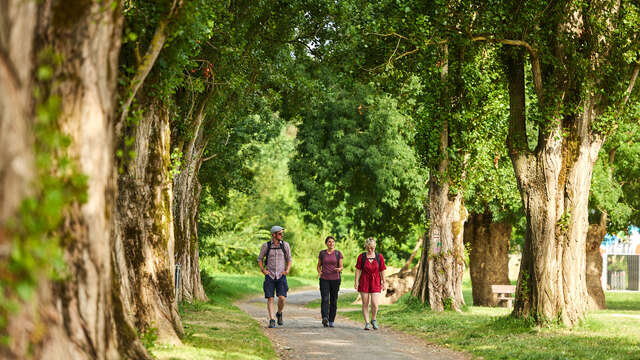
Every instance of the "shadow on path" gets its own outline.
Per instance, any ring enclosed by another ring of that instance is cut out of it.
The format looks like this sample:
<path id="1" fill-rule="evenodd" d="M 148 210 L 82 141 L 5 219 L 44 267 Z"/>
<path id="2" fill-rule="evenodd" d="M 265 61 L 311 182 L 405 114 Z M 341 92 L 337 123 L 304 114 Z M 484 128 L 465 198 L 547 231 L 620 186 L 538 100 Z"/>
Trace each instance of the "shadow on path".
<path id="1" fill-rule="evenodd" d="M 281 359 L 332 359 L 351 360 L 374 359 L 434 359 L 453 360 L 470 359 L 468 355 L 428 344 L 419 339 L 384 327 L 384 318 L 380 322 L 381 329 L 376 331 L 363 331 L 363 324 L 352 321 L 338 315 L 335 324 L 335 328 L 324 328 L 321 323 L 320 309 L 305 309 L 304 304 L 320 298 L 319 289 L 289 292 L 286 305 L 283 312 L 284 325 L 273 329 L 266 328 L 268 324 L 266 302 L 263 297 L 248 299 L 234 304 L 260 322 L 264 329 L 265 335 L 273 342 L 276 351 Z"/>

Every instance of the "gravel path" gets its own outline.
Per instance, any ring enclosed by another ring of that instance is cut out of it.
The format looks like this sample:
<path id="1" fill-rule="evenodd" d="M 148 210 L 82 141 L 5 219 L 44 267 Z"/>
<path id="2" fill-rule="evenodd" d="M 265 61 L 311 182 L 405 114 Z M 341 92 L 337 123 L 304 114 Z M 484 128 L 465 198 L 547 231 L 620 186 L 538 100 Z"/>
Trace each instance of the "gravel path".
<path id="1" fill-rule="evenodd" d="M 321 323 L 320 310 L 304 308 L 305 304 L 320 297 L 319 290 L 289 292 L 283 315 L 284 325 L 273 329 L 268 328 L 266 301 L 263 297 L 245 300 L 234 304 L 260 322 L 264 328 L 265 335 L 271 339 L 280 358 L 285 359 L 336 359 L 347 360 L 378 359 L 433 359 L 454 360 L 471 359 L 468 355 L 432 345 L 412 336 L 385 328 L 383 318 L 380 322 L 381 329 L 376 331 L 363 331 L 363 324 L 349 320 L 339 315 L 336 319 L 335 328 L 324 328 Z"/>

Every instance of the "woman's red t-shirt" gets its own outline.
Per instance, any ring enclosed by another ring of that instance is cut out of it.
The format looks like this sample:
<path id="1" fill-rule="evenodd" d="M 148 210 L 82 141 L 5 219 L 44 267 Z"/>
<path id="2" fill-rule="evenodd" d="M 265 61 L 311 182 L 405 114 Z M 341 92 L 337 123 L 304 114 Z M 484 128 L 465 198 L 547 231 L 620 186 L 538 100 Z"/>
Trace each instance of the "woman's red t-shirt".
<path id="1" fill-rule="evenodd" d="M 362 274 L 359 281 L 358 292 L 373 293 L 377 293 L 381 292 L 381 283 L 380 272 L 386 269 L 385 263 L 382 254 L 378 254 L 380 261 L 380 269 L 375 257 L 366 260 L 364 264 L 364 269 L 361 267 L 363 254 L 360 254 L 356 262 L 356 268 L 362 271 Z"/>

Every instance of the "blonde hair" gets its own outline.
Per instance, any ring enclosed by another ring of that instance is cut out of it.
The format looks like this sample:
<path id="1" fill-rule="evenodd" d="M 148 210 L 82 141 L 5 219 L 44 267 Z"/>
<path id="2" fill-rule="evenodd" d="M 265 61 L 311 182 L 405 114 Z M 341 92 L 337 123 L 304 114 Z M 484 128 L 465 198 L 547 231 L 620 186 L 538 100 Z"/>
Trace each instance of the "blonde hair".
<path id="1" fill-rule="evenodd" d="M 370 248 L 368 247 L 374 248 L 376 245 L 376 241 L 373 237 L 369 237 L 365 242 L 365 248 Z"/>

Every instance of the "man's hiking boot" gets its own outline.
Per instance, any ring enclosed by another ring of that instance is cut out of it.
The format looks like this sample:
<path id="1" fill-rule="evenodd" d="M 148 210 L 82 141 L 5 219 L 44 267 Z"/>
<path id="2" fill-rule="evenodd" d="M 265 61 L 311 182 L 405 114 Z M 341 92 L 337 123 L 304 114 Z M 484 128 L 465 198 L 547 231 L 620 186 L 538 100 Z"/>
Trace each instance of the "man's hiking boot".
<path id="1" fill-rule="evenodd" d="M 276 321 L 272 319 L 270 320 L 269 321 L 269 326 L 267 327 L 272 328 L 276 328 Z"/>
<path id="2" fill-rule="evenodd" d="M 283 325 L 283 314 L 281 313 L 276 313 L 277 320 L 277 324 L 281 326 Z"/>
<path id="3" fill-rule="evenodd" d="M 334 326 L 334 322 L 330 321 L 328 323 L 328 327 L 329 327 L 333 328 Z"/>
<path id="4" fill-rule="evenodd" d="M 368 322 L 366 323 L 365 324 L 364 330 L 370 330 L 370 325 Z"/>
<path id="5" fill-rule="evenodd" d="M 375 319 L 371 321 L 371 324 L 374 330 L 378 330 L 378 325 L 376 320 Z"/>
<path id="6" fill-rule="evenodd" d="M 322 323 L 324 327 L 327 327 L 328 325 L 328 317 L 327 319 L 326 317 L 322 319 Z"/>

